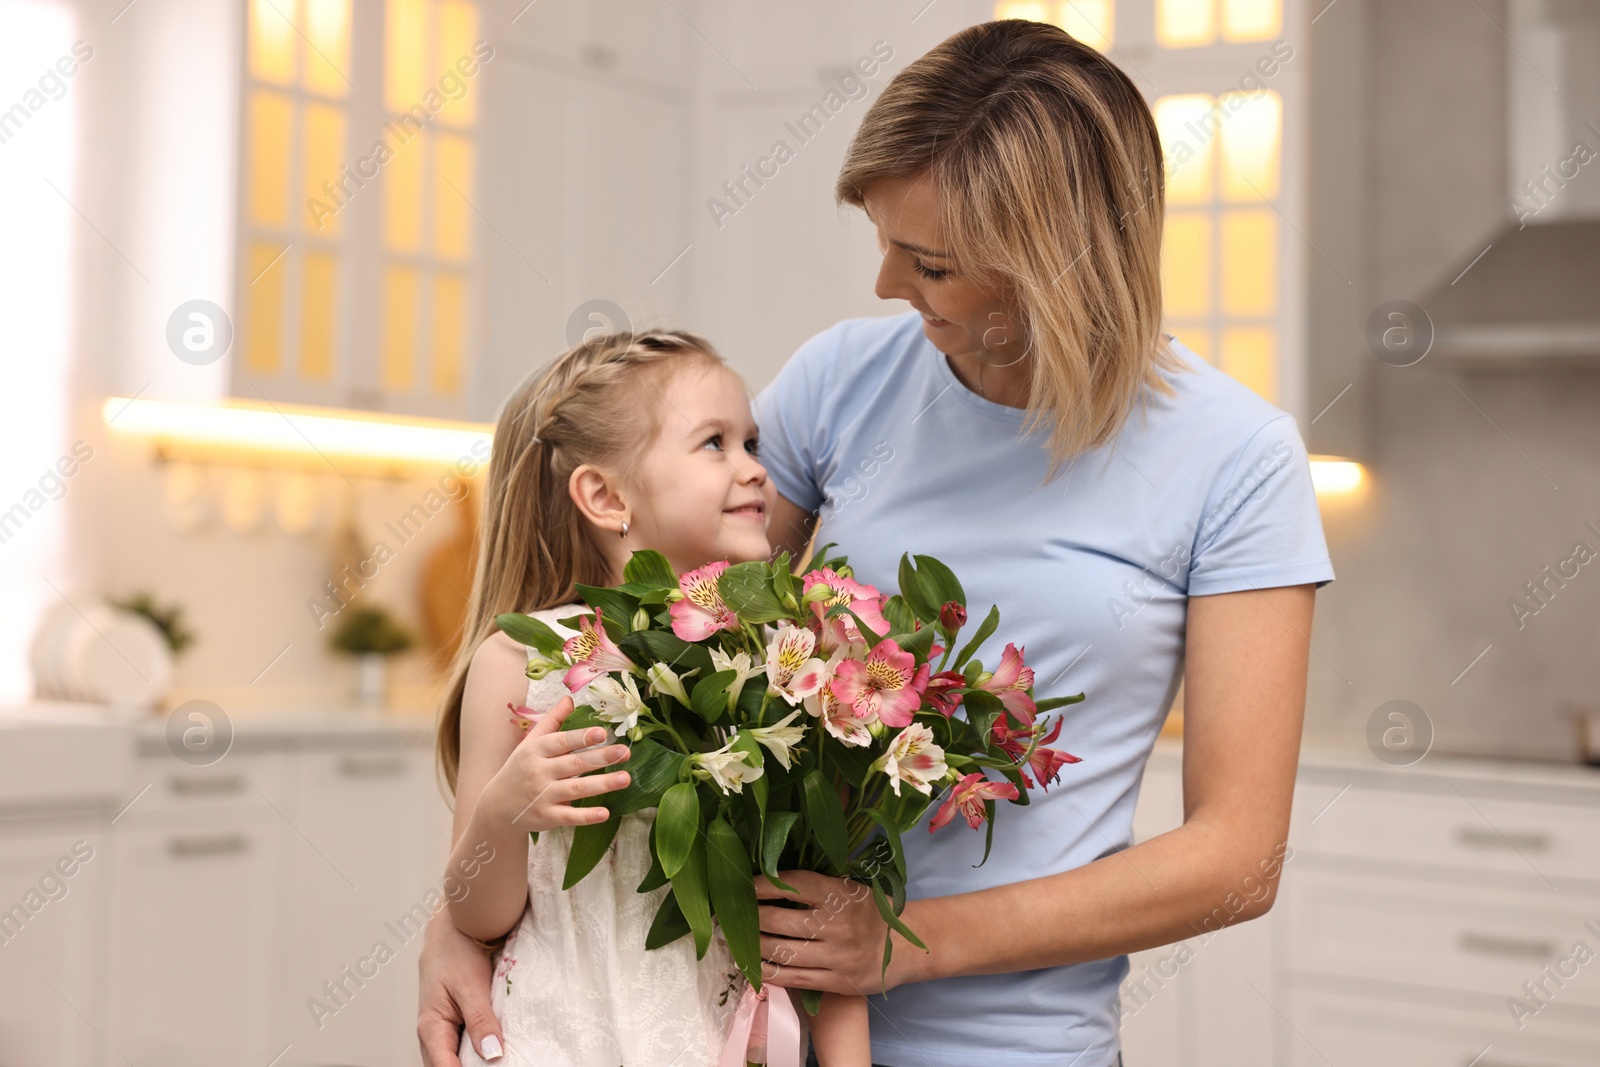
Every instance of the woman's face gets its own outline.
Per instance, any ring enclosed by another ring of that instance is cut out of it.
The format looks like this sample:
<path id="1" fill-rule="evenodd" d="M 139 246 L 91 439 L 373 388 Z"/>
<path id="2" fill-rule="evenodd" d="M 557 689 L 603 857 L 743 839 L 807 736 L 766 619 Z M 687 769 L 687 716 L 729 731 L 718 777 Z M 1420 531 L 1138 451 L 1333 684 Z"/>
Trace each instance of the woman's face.
<path id="1" fill-rule="evenodd" d="M 876 227 L 882 262 L 874 291 L 882 299 L 905 299 L 923 316 L 925 336 L 941 351 L 952 356 L 982 353 L 989 363 L 1005 364 L 1022 357 L 1028 345 L 1017 314 L 1009 308 L 1004 293 L 978 286 L 963 276 L 959 265 L 951 255 L 940 224 L 938 192 L 931 177 L 922 175 L 910 178 L 881 180 L 866 189 L 863 197 L 867 215 Z"/>

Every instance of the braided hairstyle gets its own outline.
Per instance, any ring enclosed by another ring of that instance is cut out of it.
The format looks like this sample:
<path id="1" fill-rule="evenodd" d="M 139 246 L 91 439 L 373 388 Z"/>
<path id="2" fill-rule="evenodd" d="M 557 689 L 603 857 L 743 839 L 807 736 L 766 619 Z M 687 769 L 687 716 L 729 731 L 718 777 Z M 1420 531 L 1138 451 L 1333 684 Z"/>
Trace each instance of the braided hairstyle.
<path id="1" fill-rule="evenodd" d="M 460 714 L 467 673 L 476 650 L 495 630 L 495 616 L 509 612 L 530 612 L 575 601 L 577 584 L 606 585 L 614 580 L 592 529 L 569 496 L 569 481 L 576 467 L 589 463 L 628 481 L 660 431 L 666 414 L 659 399 L 674 373 L 727 365 L 706 339 L 682 330 L 617 331 L 587 338 L 527 377 L 506 401 L 495 430 L 468 617 L 444 695 L 437 736 L 438 765 L 451 796 L 455 793 L 460 753 Z"/>

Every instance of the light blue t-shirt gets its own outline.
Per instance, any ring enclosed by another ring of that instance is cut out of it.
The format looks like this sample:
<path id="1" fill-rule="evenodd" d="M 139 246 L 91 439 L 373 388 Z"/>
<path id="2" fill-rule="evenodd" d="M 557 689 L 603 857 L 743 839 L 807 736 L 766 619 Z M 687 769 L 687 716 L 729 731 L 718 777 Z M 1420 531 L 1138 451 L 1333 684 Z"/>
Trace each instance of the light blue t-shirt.
<path id="1" fill-rule="evenodd" d="M 806 342 L 755 401 L 761 458 L 778 490 L 801 508 L 820 511 L 818 543 L 836 542 L 860 580 L 894 593 L 901 553 L 933 555 L 953 568 L 969 597 L 969 635 L 993 602 L 1001 612 L 1001 628 L 977 652 L 991 670 L 1008 640 L 1024 648 L 1037 699 L 1085 691 L 1086 700 L 1046 714 L 1066 716 L 1057 747 L 1080 757 L 1046 793 L 1033 789 L 1030 807 L 999 803 L 992 852 L 980 868 L 985 835 L 957 819 L 935 834 L 920 825 L 904 835 L 911 899 L 956 894 L 1074 869 L 1127 847 L 1142 770 L 1183 677 L 1187 597 L 1306 583 L 1326 584 L 1334 578 L 1304 446 L 1294 418 L 1177 344 L 1191 371 L 1169 374 L 1176 398 L 1149 392 L 1146 414 L 1136 403 L 1114 444 L 1089 453 L 1040 489 L 1048 463 L 1045 430 L 1022 437 L 1023 410 L 989 401 L 962 385 L 913 314 L 842 322 Z M 872 998 L 872 1059 L 894 1067 L 1106 1067 L 1117 1062 L 1117 991 L 1129 968 L 1126 955 L 1100 961 L 1000 975 L 962 976 L 906 985 Z M 1032 917 L 992 915 L 973 936 L 1030 938 Z"/>

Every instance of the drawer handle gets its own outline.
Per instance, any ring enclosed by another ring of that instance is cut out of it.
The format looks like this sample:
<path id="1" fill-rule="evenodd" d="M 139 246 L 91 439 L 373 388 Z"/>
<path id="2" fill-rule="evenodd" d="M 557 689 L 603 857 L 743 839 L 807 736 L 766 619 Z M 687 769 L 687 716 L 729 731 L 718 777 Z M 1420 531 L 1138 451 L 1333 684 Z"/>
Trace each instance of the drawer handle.
<path id="1" fill-rule="evenodd" d="M 1459 826 L 1456 835 L 1457 844 L 1480 849 L 1510 849 L 1526 852 L 1546 852 L 1552 847 L 1548 833 L 1533 831 L 1517 831 L 1505 832 L 1473 826 Z"/>
<path id="2" fill-rule="evenodd" d="M 169 789 L 175 796 L 211 796 L 238 793 L 244 791 L 245 779 L 239 775 L 229 776 L 195 777 L 184 777 L 174 776 L 169 779 Z"/>
<path id="3" fill-rule="evenodd" d="M 1463 930 L 1458 936 L 1457 943 L 1462 951 L 1478 955 L 1532 959 L 1538 961 L 1553 959 L 1557 954 L 1555 942 L 1547 940 L 1537 940 Z"/>
<path id="4" fill-rule="evenodd" d="M 339 761 L 339 773 L 346 778 L 377 778 L 398 777 L 404 775 L 407 769 L 407 762 L 404 756 L 394 756 L 371 758 L 347 757 Z"/>
<path id="5" fill-rule="evenodd" d="M 1525 1061 L 1515 1062 L 1497 1059 L 1493 1060 L 1480 1058 L 1468 1059 L 1463 1058 L 1461 1067 L 1553 1067 L 1553 1065 L 1545 1064 L 1534 1065 Z"/>
<path id="6" fill-rule="evenodd" d="M 187 859 L 244 853 L 248 851 L 250 846 L 249 840 L 244 834 L 235 833 L 220 835 L 181 837 L 168 838 L 167 850 L 174 858 Z"/>

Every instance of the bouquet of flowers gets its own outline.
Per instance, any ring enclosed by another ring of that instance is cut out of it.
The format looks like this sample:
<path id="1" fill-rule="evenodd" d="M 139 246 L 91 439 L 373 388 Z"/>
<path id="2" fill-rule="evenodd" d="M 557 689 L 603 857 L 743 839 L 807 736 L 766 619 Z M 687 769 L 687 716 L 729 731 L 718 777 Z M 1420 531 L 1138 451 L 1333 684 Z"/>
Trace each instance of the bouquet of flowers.
<path id="1" fill-rule="evenodd" d="M 654 864 L 638 892 L 670 884 L 646 941 L 652 949 L 691 934 L 702 958 L 719 922 L 732 956 L 755 990 L 762 990 L 755 871 L 787 891 L 778 870 L 809 869 L 866 884 L 886 924 L 913 944 L 926 948 L 900 918 L 905 902 L 906 869 L 901 838 L 935 801 L 934 788 L 951 787 L 928 827 L 935 832 L 960 814 L 973 830 L 985 825 L 987 862 L 997 800 L 1028 804 L 1028 789 L 1047 786 L 1075 756 L 1048 746 L 1060 734 L 1060 719 L 1046 736 L 1038 713 L 1082 700 L 1083 694 L 1035 701 L 1023 650 L 1008 642 L 995 669 L 989 670 L 972 654 L 999 626 L 996 607 L 955 652 L 967 616 L 966 596 L 954 573 L 932 556 L 902 556 L 896 596 L 855 581 L 845 557 L 827 558 L 831 544 L 819 549 L 805 574 L 791 574 L 787 552 L 770 562 L 713 563 L 679 575 L 658 551 L 634 552 L 619 587 L 576 587 L 594 614 L 559 620 L 579 633 L 565 641 L 540 620 L 514 613 L 496 618 L 504 633 L 536 650 L 527 670 L 531 678 L 562 670 L 569 691 L 589 686 L 589 701 L 568 716 L 567 729 L 607 724 L 632 743 L 627 787 L 575 803 L 609 808 L 608 821 L 576 827 L 563 887 L 572 888 L 603 858 L 624 814 L 656 807 L 650 838 Z M 821 993 L 805 991 L 804 1006 L 815 1015 Z M 892 957 L 886 934 L 882 968 Z M 525 726 L 529 709 L 512 709 Z"/>

